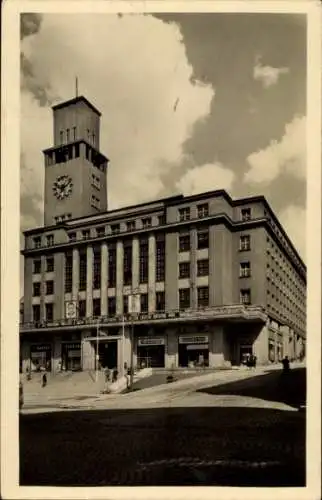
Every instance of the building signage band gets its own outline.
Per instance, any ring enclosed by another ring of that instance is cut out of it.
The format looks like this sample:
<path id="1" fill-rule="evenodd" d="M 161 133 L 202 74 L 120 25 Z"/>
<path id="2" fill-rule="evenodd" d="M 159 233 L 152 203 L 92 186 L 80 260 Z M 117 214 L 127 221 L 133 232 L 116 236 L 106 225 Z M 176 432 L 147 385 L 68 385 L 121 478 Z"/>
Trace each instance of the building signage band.
<path id="1" fill-rule="evenodd" d="M 47 344 L 48 345 L 43 345 L 43 344 L 41 345 L 35 345 L 31 346 L 31 352 L 43 351 L 47 351 L 51 350 L 51 345 Z"/>
<path id="2" fill-rule="evenodd" d="M 143 337 L 139 338 L 138 339 L 138 345 L 141 346 L 150 346 L 161 345 L 165 345 L 165 340 L 166 339 L 162 338 Z"/>
<path id="3" fill-rule="evenodd" d="M 208 341 L 208 336 L 180 336 L 179 339 L 179 344 L 208 344 L 209 340 Z"/>
<path id="4" fill-rule="evenodd" d="M 65 347 L 66 349 L 77 350 L 81 349 L 81 344 L 80 342 L 78 343 L 69 343 L 65 344 Z"/>

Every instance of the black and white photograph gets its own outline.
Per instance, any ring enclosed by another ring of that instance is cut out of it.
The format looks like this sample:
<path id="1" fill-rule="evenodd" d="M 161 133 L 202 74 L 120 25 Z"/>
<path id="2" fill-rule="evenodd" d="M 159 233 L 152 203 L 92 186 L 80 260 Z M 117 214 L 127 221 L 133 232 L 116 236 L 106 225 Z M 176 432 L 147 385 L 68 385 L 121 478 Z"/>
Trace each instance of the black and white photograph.
<path id="1" fill-rule="evenodd" d="M 318 385 L 310 386 L 312 373 L 319 379 L 320 334 L 320 269 L 308 269 L 320 260 L 320 149 L 315 156 L 311 150 L 321 134 L 309 121 L 320 114 L 319 73 L 313 51 L 321 42 L 314 21 L 321 15 L 318 2 L 281 2 L 285 9 L 278 10 L 277 2 L 209 2 L 202 8 L 198 2 L 143 2 L 44 2 L 48 8 L 22 1 L 15 26 L 19 28 L 16 93 L 19 101 L 16 141 L 5 138 L 19 163 L 10 165 L 7 154 L 1 172 L 19 181 L 15 192 L 6 188 L 4 208 L 16 208 L 16 223 L 5 214 L 4 281 L 16 290 L 10 299 L 10 290 L 2 286 L 2 310 L 11 331 L 2 324 L 2 392 L 10 393 L 15 437 L 9 456 L 16 461 L 17 494 L 3 498 L 64 498 L 80 486 L 76 498 L 92 498 L 109 486 L 108 499 L 122 486 L 143 492 L 134 498 L 148 498 L 146 487 L 158 487 L 159 495 L 173 496 L 161 487 L 170 487 L 184 498 L 198 498 L 204 487 L 222 488 L 223 494 L 207 492 L 211 498 L 240 498 L 259 498 L 271 488 L 269 497 L 318 499 L 308 474 L 319 480 L 320 449 L 315 451 L 316 465 L 309 458 L 310 446 L 320 440 L 320 414 L 312 415 L 320 397 Z M 12 110 L 7 104 L 3 134 L 10 135 Z M 13 257 L 16 281 L 6 264 Z M 2 451 L 11 447 L 7 436 Z M 35 497 L 32 487 L 40 487 Z"/>

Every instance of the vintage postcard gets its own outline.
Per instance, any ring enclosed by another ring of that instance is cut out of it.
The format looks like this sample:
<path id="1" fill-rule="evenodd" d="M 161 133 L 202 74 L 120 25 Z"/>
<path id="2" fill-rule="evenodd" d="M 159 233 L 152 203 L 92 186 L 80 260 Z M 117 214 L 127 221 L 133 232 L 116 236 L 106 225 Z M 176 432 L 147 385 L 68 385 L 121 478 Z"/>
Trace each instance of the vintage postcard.
<path id="1" fill-rule="evenodd" d="M 2 495 L 4 499 L 51 498 L 277 498 L 314 500 L 320 498 L 321 264 L 321 10 L 319 2 L 302 1 L 276 2 L 248 1 L 122 2 L 40 1 L 5 2 L 2 47 L 2 131 L 1 432 Z"/>

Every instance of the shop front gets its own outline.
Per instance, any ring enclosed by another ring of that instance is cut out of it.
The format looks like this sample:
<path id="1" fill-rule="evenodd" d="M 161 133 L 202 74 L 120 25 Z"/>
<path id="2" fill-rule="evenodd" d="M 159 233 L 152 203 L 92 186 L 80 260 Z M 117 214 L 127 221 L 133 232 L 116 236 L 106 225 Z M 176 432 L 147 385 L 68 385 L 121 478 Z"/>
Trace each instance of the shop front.
<path id="1" fill-rule="evenodd" d="M 107 368 L 112 369 L 117 368 L 118 364 L 117 355 L 117 348 L 118 344 L 117 340 L 100 340 L 98 344 L 98 350 L 99 368 Z"/>
<path id="2" fill-rule="evenodd" d="M 52 348 L 51 344 L 39 344 L 35 345 L 30 345 L 30 372 L 35 372 L 44 370 L 51 371 Z"/>
<path id="3" fill-rule="evenodd" d="M 157 337 L 139 337 L 137 343 L 137 363 L 140 368 L 146 367 L 157 368 L 161 368 L 165 367 L 165 338 L 163 337 L 155 338 Z"/>
<path id="4" fill-rule="evenodd" d="M 67 343 L 62 343 L 62 371 L 79 371 L 82 369 L 81 352 L 81 342 L 71 342 Z"/>
<path id="5" fill-rule="evenodd" d="M 209 340 L 208 336 L 204 335 L 196 336 L 190 335 L 192 336 L 179 336 L 179 367 L 209 366 Z"/>

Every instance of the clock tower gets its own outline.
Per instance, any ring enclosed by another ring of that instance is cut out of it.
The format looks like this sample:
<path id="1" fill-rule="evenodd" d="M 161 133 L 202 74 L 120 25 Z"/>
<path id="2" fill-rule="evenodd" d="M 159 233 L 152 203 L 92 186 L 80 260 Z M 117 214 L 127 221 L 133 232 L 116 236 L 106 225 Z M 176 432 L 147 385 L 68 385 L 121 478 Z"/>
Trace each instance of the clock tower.
<path id="1" fill-rule="evenodd" d="M 47 226 L 59 223 L 74 218 L 79 218 L 107 211 L 107 177 L 108 159 L 100 151 L 100 120 L 101 114 L 85 97 L 81 96 L 57 105 L 53 107 L 54 137 L 54 146 L 44 151 L 45 163 L 45 194 L 44 225 Z"/>

